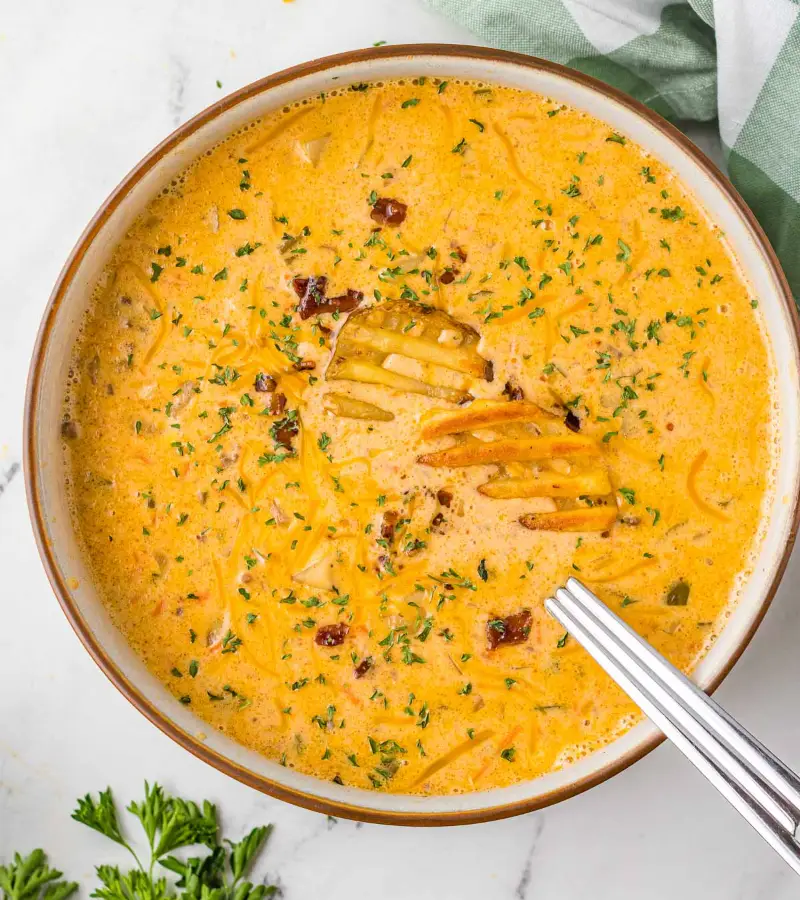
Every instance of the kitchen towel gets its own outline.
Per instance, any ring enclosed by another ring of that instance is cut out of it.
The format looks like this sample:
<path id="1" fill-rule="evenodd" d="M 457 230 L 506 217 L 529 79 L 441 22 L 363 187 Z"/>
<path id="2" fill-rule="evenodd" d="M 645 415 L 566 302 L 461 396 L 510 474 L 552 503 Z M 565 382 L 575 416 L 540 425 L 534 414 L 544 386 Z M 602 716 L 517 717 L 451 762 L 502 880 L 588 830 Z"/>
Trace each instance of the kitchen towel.
<path id="1" fill-rule="evenodd" d="M 760 221 L 778 253 L 796 299 L 800 300 L 800 3 L 795 0 L 688 0 L 679 3 L 662 0 L 426 0 L 429 6 L 457 20 L 493 46 L 539 56 L 572 67 L 621 89 L 677 124 L 687 121 L 717 121 L 730 177 Z"/>

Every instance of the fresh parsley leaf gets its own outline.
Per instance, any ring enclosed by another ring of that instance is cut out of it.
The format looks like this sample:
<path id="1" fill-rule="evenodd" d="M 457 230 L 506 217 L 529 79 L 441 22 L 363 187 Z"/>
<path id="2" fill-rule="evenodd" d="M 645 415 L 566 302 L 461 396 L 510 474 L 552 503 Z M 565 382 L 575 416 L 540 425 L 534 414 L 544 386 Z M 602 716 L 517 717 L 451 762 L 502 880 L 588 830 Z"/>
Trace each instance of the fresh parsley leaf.
<path id="1" fill-rule="evenodd" d="M 132 802 L 127 809 L 139 819 L 145 831 L 151 850 L 155 857 L 160 857 L 180 847 L 202 844 L 212 848 L 215 844 L 217 833 L 216 808 L 205 800 L 202 811 L 195 802 L 169 797 L 157 783 L 151 786 L 145 781 L 145 798 L 143 803 Z"/>
<path id="2" fill-rule="evenodd" d="M 25 858 L 16 852 L 11 863 L 0 867 L 0 888 L 5 900 L 65 900 L 76 891 L 78 884 L 61 880 L 62 872 L 49 867 L 46 854 L 40 849 L 35 849 Z"/>
<path id="3" fill-rule="evenodd" d="M 99 832 L 119 844 L 127 846 L 119 827 L 116 808 L 110 788 L 99 793 L 97 801 L 89 794 L 78 800 L 78 806 L 72 814 L 73 819 Z"/>
<path id="4" fill-rule="evenodd" d="M 135 859 L 136 867 L 126 872 L 120 866 L 100 865 L 96 869 L 101 885 L 91 895 L 98 900 L 266 900 L 277 895 L 278 887 L 267 884 L 255 884 L 243 880 L 258 854 L 264 848 L 273 827 L 268 825 L 255 827 L 238 842 L 220 840 L 216 807 L 207 800 L 201 804 L 167 794 L 160 785 L 145 783 L 144 801 L 131 803 L 126 809 L 142 824 L 150 849 L 149 865 L 144 866 L 122 834 L 114 801 L 110 789 L 100 793 L 96 799 L 89 795 L 79 800 L 73 818 L 126 847 Z M 5 900 L 65 900 L 76 886 L 57 882 L 40 896 L 34 891 L 12 892 L 5 886 L 6 868 L 0 867 L 0 885 L 8 896 Z M 181 860 L 169 854 L 178 848 L 205 845 L 210 853 Z M 178 876 L 173 886 L 165 877 L 155 878 L 153 871 L 155 863 Z M 223 691 L 235 697 L 240 696 L 229 685 Z M 47 881 L 60 877 L 60 872 L 50 872 Z M 7 883 L 13 887 L 13 870 Z"/>

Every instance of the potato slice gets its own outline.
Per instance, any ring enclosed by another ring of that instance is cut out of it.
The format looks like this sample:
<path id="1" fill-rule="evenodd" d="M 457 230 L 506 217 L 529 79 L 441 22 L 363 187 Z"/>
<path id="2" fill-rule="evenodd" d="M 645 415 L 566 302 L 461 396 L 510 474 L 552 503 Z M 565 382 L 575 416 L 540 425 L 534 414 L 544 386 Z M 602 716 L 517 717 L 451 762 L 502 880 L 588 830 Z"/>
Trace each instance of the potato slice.
<path id="1" fill-rule="evenodd" d="M 395 300 L 358 310 L 351 315 L 339 332 L 335 350 L 326 374 L 327 381 L 344 379 L 384 385 L 399 391 L 422 394 L 456 403 L 471 399 L 468 391 L 433 383 L 434 375 L 427 375 L 425 380 L 388 372 L 384 365 L 389 356 L 401 357 L 489 381 L 493 378 L 492 365 L 477 353 L 480 336 L 474 329 L 456 320 L 441 310 L 404 300 Z"/>
<path id="2" fill-rule="evenodd" d="M 519 523 L 530 530 L 539 531 L 585 532 L 600 532 L 608 530 L 617 519 L 617 509 L 608 505 L 568 510 L 561 510 L 550 513 L 533 513 L 524 515 L 519 518 Z"/>
<path id="3" fill-rule="evenodd" d="M 366 420 L 391 421 L 395 418 L 394 414 L 371 403 L 354 398 L 338 393 L 330 393 L 326 395 L 324 403 L 325 409 L 339 417 Z"/>
<path id="4" fill-rule="evenodd" d="M 318 556 L 314 559 L 302 570 L 292 576 L 293 581 L 315 589 L 331 591 L 334 586 L 333 573 L 334 575 L 335 553 L 332 551 Z"/>
<path id="5" fill-rule="evenodd" d="M 484 377 L 486 366 L 485 360 L 467 348 L 455 347 L 449 349 L 425 339 L 408 335 L 383 328 L 374 328 L 356 324 L 348 333 L 348 338 L 353 342 L 388 354 L 393 353 L 434 364 L 480 378 Z"/>
<path id="6" fill-rule="evenodd" d="M 324 152 L 332 136 L 330 131 L 314 139 L 299 144 L 299 149 L 301 154 L 312 166 L 317 167 Z"/>
<path id="7" fill-rule="evenodd" d="M 363 383 L 379 384 L 403 392 L 422 394 L 437 399 L 449 400 L 454 403 L 459 403 L 472 398 L 469 393 L 446 387 L 431 385 L 427 383 L 383 368 L 371 362 L 351 359 L 342 362 L 337 368 L 335 379 L 351 380 Z"/>
<path id="8" fill-rule="evenodd" d="M 438 414 L 423 425 L 421 435 L 423 439 L 431 439 L 455 433 L 477 430 L 498 425 L 534 422 L 554 418 L 550 413 L 533 403 L 500 401 L 476 401 L 464 409 L 452 412 L 447 411 L 443 414 Z"/>
<path id="9" fill-rule="evenodd" d="M 554 472 L 543 472 L 535 478 L 503 478 L 481 485 L 477 488 L 480 493 L 491 498 L 500 499 L 548 497 L 570 498 L 585 495 L 599 496 L 609 494 L 612 490 L 606 471 L 598 470 L 567 476 Z"/>
<path id="10" fill-rule="evenodd" d="M 422 464 L 437 467 L 456 467 L 514 462 L 528 462 L 551 458 L 596 457 L 600 455 L 600 451 L 596 443 L 589 438 L 577 435 L 558 435 L 534 437 L 522 439 L 503 439 L 484 443 L 474 442 L 454 446 L 442 451 L 422 455 L 417 459 Z"/>

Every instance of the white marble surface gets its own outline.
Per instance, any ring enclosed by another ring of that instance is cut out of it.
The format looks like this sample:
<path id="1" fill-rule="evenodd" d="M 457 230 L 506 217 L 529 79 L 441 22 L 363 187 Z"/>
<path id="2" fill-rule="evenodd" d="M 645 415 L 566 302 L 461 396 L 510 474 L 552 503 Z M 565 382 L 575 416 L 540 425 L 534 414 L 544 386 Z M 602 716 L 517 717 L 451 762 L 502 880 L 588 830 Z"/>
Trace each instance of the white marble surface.
<path id="1" fill-rule="evenodd" d="M 278 825 L 264 868 L 284 885 L 287 898 L 493 898 L 653 900 L 684 898 L 780 900 L 800 895 L 795 878 L 670 746 L 662 747 L 631 769 L 591 792 L 544 812 L 486 825 L 423 831 L 335 822 L 257 794 L 198 762 L 149 725 L 102 676 L 70 630 L 49 589 L 35 551 L 19 472 L 24 381 L 36 329 L 54 278 L 85 223 L 122 175 L 172 128 L 226 92 L 292 63 L 380 41 L 475 41 L 467 32 L 425 11 L 415 0 L 235 0 L 81 0 L 69 4 L 54 0 L 0 4 L 0 301 L 2 305 L 0 403 L 0 573 L 0 860 L 16 849 L 47 847 L 55 863 L 83 882 L 84 898 L 94 885 L 93 863 L 121 858 L 109 843 L 68 819 L 77 795 L 111 785 L 122 800 L 138 797 L 143 779 L 158 779 L 177 792 L 217 800 L 232 834 L 268 820 Z M 718 693 L 724 703 L 790 763 L 800 768 L 800 677 L 798 585 L 800 561 L 796 555 L 770 613 L 748 652 Z"/>

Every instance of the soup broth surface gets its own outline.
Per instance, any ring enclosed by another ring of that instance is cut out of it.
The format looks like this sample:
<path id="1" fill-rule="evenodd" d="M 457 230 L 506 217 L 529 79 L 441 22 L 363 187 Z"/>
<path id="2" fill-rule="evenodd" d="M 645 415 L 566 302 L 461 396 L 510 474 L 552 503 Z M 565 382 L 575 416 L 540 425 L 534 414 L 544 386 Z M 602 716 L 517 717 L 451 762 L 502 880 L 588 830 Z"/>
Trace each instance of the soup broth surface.
<path id="1" fill-rule="evenodd" d="M 679 667 L 691 671 L 722 625 L 754 546 L 771 469 L 770 358 L 756 304 L 721 233 L 669 168 L 599 120 L 544 97 L 495 85 L 423 78 L 346 86 L 260 118 L 202 156 L 151 203 L 110 257 L 76 346 L 62 432 L 75 522 L 91 572 L 114 621 L 157 678 L 212 727 L 291 768 L 348 785 L 400 793 L 447 794 L 507 785 L 563 766 L 620 735 L 639 717 L 635 707 L 544 610 L 544 599 L 574 574 Z"/>

